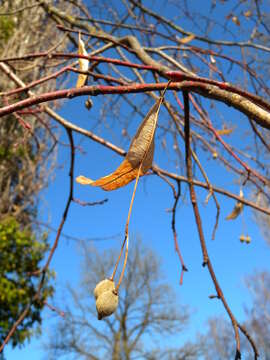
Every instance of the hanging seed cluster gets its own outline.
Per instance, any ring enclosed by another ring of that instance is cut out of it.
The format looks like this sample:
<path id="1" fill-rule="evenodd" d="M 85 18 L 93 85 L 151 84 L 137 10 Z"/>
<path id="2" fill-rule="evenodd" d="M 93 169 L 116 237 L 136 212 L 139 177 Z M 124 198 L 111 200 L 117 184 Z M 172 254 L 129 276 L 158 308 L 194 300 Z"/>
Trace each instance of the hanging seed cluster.
<path id="1" fill-rule="evenodd" d="M 123 278 L 127 261 L 128 253 L 128 243 L 129 239 L 128 232 L 128 227 L 134 199 L 139 177 L 147 173 L 151 167 L 154 155 L 154 139 L 160 108 L 163 101 L 166 90 L 170 83 L 170 80 L 162 94 L 150 110 L 140 125 L 130 145 L 130 147 L 124 160 L 114 172 L 95 181 L 83 176 L 76 177 L 76 181 L 81 184 L 86 185 L 98 186 L 107 191 L 114 190 L 126 185 L 136 179 L 132 196 L 127 220 L 125 228 L 125 236 L 118 259 L 115 266 L 111 279 L 105 279 L 98 283 L 94 290 L 94 294 L 96 301 L 96 307 L 99 320 L 114 313 L 118 305 L 118 290 Z M 125 246 L 126 244 L 123 267 L 116 288 L 113 280 Z M 84 46 L 79 34 L 79 54 L 84 53 Z M 77 87 L 83 86 L 85 82 L 83 77 L 80 84 L 80 77 L 77 83 Z M 82 69 L 83 63 L 80 62 L 81 70 Z"/>
<path id="2" fill-rule="evenodd" d="M 108 279 L 104 279 L 106 280 L 103 280 L 97 284 L 94 290 L 94 294 L 96 301 L 96 307 L 98 315 L 98 319 L 100 320 L 105 317 L 109 316 L 114 313 L 117 308 L 118 304 L 118 296 L 115 290 L 115 285 L 113 281 Z"/>

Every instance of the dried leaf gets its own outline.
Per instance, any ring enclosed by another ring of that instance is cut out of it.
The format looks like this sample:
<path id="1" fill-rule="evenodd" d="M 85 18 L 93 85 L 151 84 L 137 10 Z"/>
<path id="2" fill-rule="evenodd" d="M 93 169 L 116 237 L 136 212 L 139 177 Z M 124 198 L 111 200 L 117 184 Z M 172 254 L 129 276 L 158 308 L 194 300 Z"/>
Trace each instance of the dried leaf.
<path id="1" fill-rule="evenodd" d="M 226 220 L 232 220 L 236 219 L 243 210 L 243 203 L 242 203 L 238 201 L 232 211 L 226 218 Z M 243 193 L 241 189 L 240 192 L 240 197 L 243 197 Z"/>
<path id="2" fill-rule="evenodd" d="M 80 33 L 79 32 L 78 43 L 78 54 L 87 56 L 88 55 L 86 50 L 85 47 L 84 43 L 81 39 Z M 88 59 L 79 58 L 78 63 L 79 61 L 79 69 L 83 71 L 88 71 L 89 61 Z M 85 74 L 79 74 L 78 77 L 77 81 L 76 88 L 80 88 L 80 87 L 84 86 L 87 79 L 87 75 Z"/>
<path id="3" fill-rule="evenodd" d="M 242 212 L 243 208 L 243 204 L 239 202 L 238 201 L 233 209 L 233 210 L 226 218 L 226 220 L 231 220 L 236 219 L 241 212 Z"/>
<path id="4" fill-rule="evenodd" d="M 230 135 L 234 130 L 234 128 L 228 128 L 224 126 L 223 129 L 219 130 L 217 130 L 217 133 L 220 135 Z"/>
<path id="5" fill-rule="evenodd" d="M 210 55 L 210 60 L 212 64 L 216 64 L 216 60 L 214 56 L 212 55 Z"/>
<path id="6" fill-rule="evenodd" d="M 126 185 L 133 180 L 134 180 L 140 171 L 139 177 L 145 174 L 151 168 L 154 154 L 154 135 L 157 123 L 158 115 L 163 98 L 162 96 L 150 110 L 142 122 L 133 139 L 127 154 L 124 160 L 118 168 L 113 173 L 94 181 L 83 176 L 76 177 L 76 181 L 84 185 L 100 186 L 103 190 L 114 190 Z"/>
<path id="7" fill-rule="evenodd" d="M 178 42 L 182 44 L 187 44 L 193 40 L 193 38 L 194 40 L 196 36 L 193 34 L 191 34 L 187 36 L 186 37 L 178 39 Z"/>
<path id="8" fill-rule="evenodd" d="M 232 19 L 233 22 L 238 26 L 240 26 L 240 22 L 237 16 L 233 16 Z"/>
<path id="9" fill-rule="evenodd" d="M 251 17 L 252 13 L 249 9 L 248 11 L 246 11 L 244 12 L 244 16 L 247 18 Z"/>

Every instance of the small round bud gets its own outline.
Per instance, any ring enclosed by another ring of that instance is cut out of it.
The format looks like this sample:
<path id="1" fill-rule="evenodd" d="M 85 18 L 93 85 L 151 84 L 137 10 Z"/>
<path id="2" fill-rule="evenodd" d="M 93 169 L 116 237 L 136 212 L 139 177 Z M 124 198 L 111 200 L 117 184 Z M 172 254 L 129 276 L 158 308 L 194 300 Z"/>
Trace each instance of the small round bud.
<path id="1" fill-rule="evenodd" d="M 96 286 L 94 290 L 94 295 L 96 300 L 103 292 L 110 290 L 112 290 L 111 291 L 115 289 L 115 285 L 113 281 L 108 279 L 103 279 L 105 280 L 100 281 Z"/>
<path id="2" fill-rule="evenodd" d="M 114 291 L 110 290 L 108 290 L 99 295 L 96 301 L 96 307 L 98 315 L 98 319 L 100 320 L 105 317 L 109 316 L 114 313 L 117 308 L 118 304 L 118 295 L 116 295 Z"/>
<path id="3" fill-rule="evenodd" d="M 91 98 L 88 98 L 85 102 L 85 106 L 87 110 L 90 110 L 91 109 L 93 105 L 93 100 L 92 102 Z"/>
<path id="4" fill-rule="evenodd" d="M 241 240 L 239 241 L 243 243 L 246 239 L 247 238 L 243 235 L 241 235 L 239 239 Z"/>
<path id="5" fill-rule="evenodd" d="M 246 238 L 246 242 L 248 245 L 251 241 L 251 238 L 252 237 L 248 236 Z"/>

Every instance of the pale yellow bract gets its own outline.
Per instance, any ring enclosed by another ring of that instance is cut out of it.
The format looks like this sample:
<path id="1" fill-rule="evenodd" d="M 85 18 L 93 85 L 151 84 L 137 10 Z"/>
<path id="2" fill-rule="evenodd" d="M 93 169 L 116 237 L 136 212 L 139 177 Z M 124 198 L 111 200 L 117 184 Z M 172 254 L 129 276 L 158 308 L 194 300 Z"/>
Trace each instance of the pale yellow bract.
<path id="1" fill-rule="evenodd" d="M 242 202 L 238 201 L 235 205 L 232 211 L 226 218 L 226 220 L 233 220 L 237 218 L 243 210 L 244 205 L 243 204 Z M 240 190 L 240 196 L 242 199 L 243 195 L 243 191 L 241 190 Z"/>
<path id="2" fill-rule="evenodd" d="M 88 54 L 85 48 L 84 42 L 81 39 L 80 33 L 79 32 L 78 43 L 78 54 L 88 56 Z M 79 61 L 79 69 L 83 71 L 87 71 L 89 66 L 89 60 L 87 59 L 79 58 L 78 63 Z M 85 74 L 79 74 L 78 77 L 76 85 L 76 88 L 80 88 L 80 87 L 84 86 L 87 79 L 87 75 Z"/>
<path id="3" fill-rule="evenodd" d="M 136 134 L 133 139 L 127 154 L 124 160 L 118 168 L 112 173 L 95 181 L 92 180 L 83 176 L 76 177 L 77 182 L 84 185 L 98 186 L 107 191 L 114 190 L 126 185 L 136 178 L 140 170 L 139 176 L 145 175 L 152 165 L 154 153 L 154 136 L 156 128 L 158 116 L 163 97 L 158 99 L 158 100 L 150 110 L 139 127 Z"/>

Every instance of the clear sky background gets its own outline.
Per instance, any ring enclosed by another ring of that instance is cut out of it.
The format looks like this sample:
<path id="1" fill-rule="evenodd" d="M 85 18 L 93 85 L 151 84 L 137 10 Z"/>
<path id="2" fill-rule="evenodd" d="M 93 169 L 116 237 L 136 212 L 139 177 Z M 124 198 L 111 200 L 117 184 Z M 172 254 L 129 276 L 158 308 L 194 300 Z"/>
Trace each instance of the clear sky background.
<path id="1" fill-rule="evenodd" d="M 216 292 L 206 268 L 202 268 L 202 257 L 197 232 L 186 186 L 182 184 L 182 195 L 177 212 L 177 228 L 180 246 L 188 271 L 184 276 L 184 284 L 179 287 L 180 267 L 178 258 L 175 252 L 171 227 L 171 214 L 167 211 L 173 204 L 171 189 L 157 176 L 149 176 L 140 180 L 135 199 L 130 225 L 130 232 L 141 236 L 144 244 L 155 251 L 162 259 L 164 273 L 169 283 L 173 288 L 181 303 L 190 305 L 193 312 L 190 326 L 180 339 L 176 339 L 175 346 L 186 340 L 192 340 L 197 332 L 205 330 L 205 324 L 208 317 L 226 313 L 218 300 L 211 300 L 207 297 Z M 245 207 L 243 215 L 234 221 L 225 221 L 225 217 L 230 213 L 235 203 L 217 194 L 221 207 L 220 221 L 215 241 L 210 240 L 215 218 L 215 208 L 212 198 L 206 206 L 203 201 L 208 194 L 205 190 L 197 189 L 201 214 L 209 253 L 218 279 L 230 306 L 239 321 L 245 319 L 244 306 L 250 306 L 250 299 L 244 284 L 245 277 L 257 271 L 270 270 L 269 250 L 254 220 L 254 216 L 251 210 Z M 124 188 L 108 193 L 98 188 L 84 187 L 74 183 L 75 197 L 85 201 L 97 201 L 108 197 L 108 202 L 101 206 L 85 207 L 72 203 L 63 233 L 94 243 L 99 249 L 112 248 L 119 249 L 123 238 L 125 224 L 134 183 L 130 184 Z M 89 113 L 83 105 L 86 98 L 74 99 L 63 102 L 63 107 L 59 110 L 60 114 L 76 124 L 87 129 L 92 129 L 113 143 L 127 149 L 130 141 L 120 136 L 123 126 L 112 117 L 109 107 L 103 123 L 97 127 L 103 98 L 94 98 L 94 106 Z M 47 189 L 41 193 L 40 219 L 49 223 L 53 228 L 57 228 L 61 219 L 69 189 L 69 148 L 60 145 L 58 153 L 58 167 Z M 82 174 L 95 179 L 112 172 L 121 162 L 122 158 L 100 145 L 74 133 L 75 144 L 83 147 L 84 153 L 76 152 L 75 169 L 75 176 Z M 54 302 L 60 309 L 66 284 L 70 282 L 75 289 L 78 285 L 81 259 L 78 252 L 78 242 L 61 237 L 59 246 L 54 256 L 51 266 L 56 272 L 56 292 Z M 37 360 L 46 359 L 46 350 L 42 347 L 52 330 L 51 324 L 56 315 L 49 310 L 44 310 L 43 335 L 33 340 L 23 348 L 14 350 L 7 346 L 6 354 L 7 360 Z M 222 119 L 236 127 L 235 133 L 231 139 L 232 143 L 246 142 L 245 132 L 247 120 L 237 112 L 220 104 L 218 108 L 220 116 L 210 109 L 210 101 L 205 102 L 216 126 L 222 128 Z M 215 161 L 201 152 L 199 156 L 202 163 L 206 166 L 209 178 L 215 184 L 226 188 L 235 193 L 239 194 L 239 187 L 225 169 L 217 165 Z M 174 171 L 184 173 L 184 169 L 175 169 L 174 158 L 163 153 L 158 139 L 154 162 L 159 166 Z M 141 119 L 137 117 L 130 117 L 129 131 L 132 136 Z M 248 233 L 252 240 L 250 245 L 240 243 L 239 236 L 243 233 Z M 237 74 L 233 72 L 227 76 L 229 81 L 235 80 Z M 166 123 L 165 111 L 160 113 L 161 123 Z M 225 4 L 217 12 L 217 16 L 223 16 Z M 163 6 L 164 15 L 170 18 L 172 14 Z M 61 135 L 61 140 L 68 143 L 64 131 Z M 56 233 L 50 232 L 50 241 L 53 242 Z M 199 5 L 202 1 L 191 1 L 193 6 Z M 213 37 L 222 36 L 222 31 L 216 32 Z M 125 107 L 121 107 L 124 119 L 126 115 Z M 168 148 L 173 144 L 168 141 Z M 202 11 L 208 12 L 206 7 Z"/>

